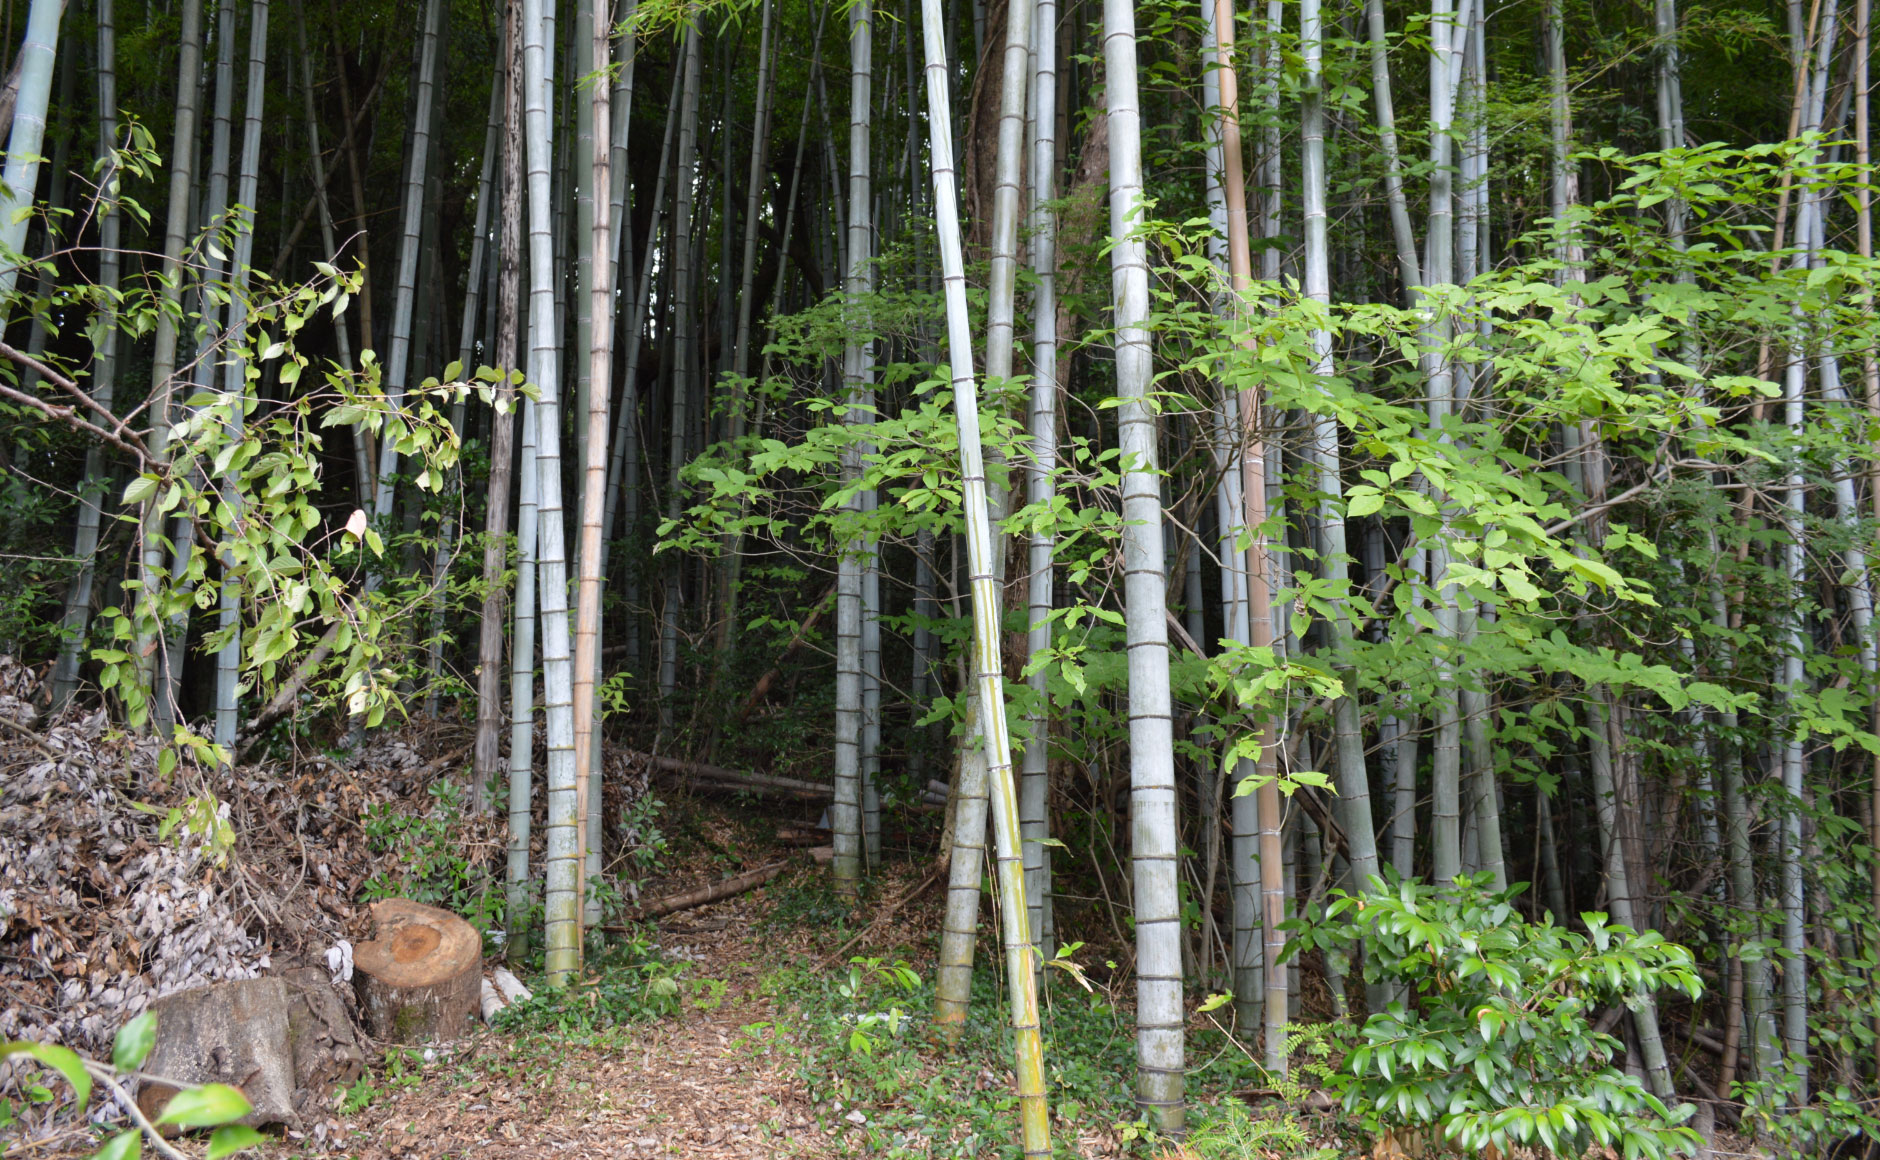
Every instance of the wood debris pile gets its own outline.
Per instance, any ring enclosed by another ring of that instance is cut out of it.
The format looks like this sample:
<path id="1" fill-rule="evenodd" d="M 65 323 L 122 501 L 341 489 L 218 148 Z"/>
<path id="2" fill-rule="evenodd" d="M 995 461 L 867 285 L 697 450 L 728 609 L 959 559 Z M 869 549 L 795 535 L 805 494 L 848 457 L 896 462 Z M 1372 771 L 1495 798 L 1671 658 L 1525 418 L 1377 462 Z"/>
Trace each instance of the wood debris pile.
<path id="1" fill-rule="evenodd" d="M 244 766 L 231 773 L 205 773 L 185 764 L 166 780 L 159 775 L 155 741 L 127 736 L 101 712 L 48 721 L 36 711 L 38 674 L 0 655 L 0 719 L 0 777 L 0 1039 L 31 1038 L 107 1057 L 117 1029 L 158 997 L 188 988 L 323 963 L 328 947 L 370 933 L 363 904 L 354 906 L 361 884 L 392 869 L 393 856 L 374 849 L 359 824 L 370 808 L 384 803 L 421 813 L 428 805 L 419 750 L 406 742 L 383 742 L 357 764 L 383 761 L 386 773 L 363 774 L 322 757 L 291 766 Z M 396 792 L 401 778 L 411 783 L 408 803 Z"/>
<path id="2" fill-rule="evenodd" d="M 159 995 L 220 980 L 253 977 L 269 965 L 267 949 L 248 929 L 218 877 L 213 831 L 159 838 L 165 807 L 155 816 L 137 809 L 125 790 L 157 780 L 155 743 L 109 736 L 103 712 L 55 724 L 38 739 L 0 736 L 0 1038 L 28 1037 L 106 1054 L 117 1028 Z M 22 726 L 32 721 L 30 704 L 17 698 L 0 711 Z M 227 806 L 216 807 L 213 822 L 226 822 Z"/>

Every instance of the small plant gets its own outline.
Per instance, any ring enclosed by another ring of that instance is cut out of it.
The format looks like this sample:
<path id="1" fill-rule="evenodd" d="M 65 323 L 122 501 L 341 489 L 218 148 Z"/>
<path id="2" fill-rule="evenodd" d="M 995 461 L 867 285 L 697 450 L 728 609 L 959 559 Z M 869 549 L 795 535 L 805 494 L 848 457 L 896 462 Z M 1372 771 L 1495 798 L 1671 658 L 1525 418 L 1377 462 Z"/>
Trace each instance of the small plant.
<path id="1" fill-rule="evenodd" d="M 1657 990 L 1679 990 L 1695 998 L 1701 989 L 1689 951 L 1653 933 L 1637 933 L 1595 913 L 1585 914 L 1586 936 L 1523 917 L 1506 894 L 1489 895 L 1464 876 L 1444 890 L 1413 881 L 1373 882 L 1373 892 L 1355 897 L 1338 893 L 1320 915 L 1290 924 L 1297 933 L 1288 953 L 1310 946 L 1347 950 L 1364 941 L 1365 978 L 1403 996 L 1356 1028 L 1341 1023 L 1333 1032 L 1348 1052 L 1327 1081 L 1369 1134 L 1403 1143 L 1410 1137 L 1466 1155 L 1523 1145 L 1575 1157 L 1596 1146 L 1639 1160 L 1655 1160 L 1696 1149 L 1700 1138 L 1677 1113 L 1612 1064 L 1618 1041 L 1593 1029 L 1591 1017 L 1599 1006 Z"/>
<path id="2" fill-rule="evenodd" d="M 125 1024 L 115 1037 L 110 1064 L 94 1060 L 61 1046 L 27 1041 L 0 1043 L 0 1061 L 25 1056 L 63 1077 L 73 1090 L 72 1109 L 84 1116 L 95 1084 L 103 1086 L 135 1125 L 110 1137 L 89 1160 L 135 1160 L 140 1157 L 146 1135 L 165 1156 L 177 1154 L 159 1135 L 160 1128 L 213 1128 L 206 1160 L 216 1160 L 265 1142 L 266 1137 L 255 1129 L 234 1123 L 254 1110 L 240 1090 L 223 1084 L 190 1084 L 164 1079 L 165 1084 L 179 1089 L 153 1121 L 141 1111 L 121 1080 L 126 1073 L 135 1073 L 155 1045 L 156 1015 L 147 1011 Z M 51 1102 L 50 1090 L 33 1084 L 27 1095 L 35 1103 Z"/>
<path id="3" fill-rule="evenodd" d="M 880 987 L 910 995 L 920 987 L 920 976 L 905 961 L 897 960 L 893 965 L 884 965 L 884 959 L 858 956 L 852 959 L 847 979 L 836 984 L 837 993 L 855 1007 L 872 1007 L 871 994 Z M 850 1024 L 846 1043 L 853 1054 L 872 1055 L 880 1032 L 896 1038 L 907 1024 L 909 1017 L 898 1005 L 891 1005 L 887 1011 L 855 1010 L 844 1020 Z"/>
<path id="4" fill-rule="evenodd" d="M 729 986 L 726 980 L 715 978 L 704 978 L 691 981 L 691 1003 L 694 1008 L 707 1011 L 714 1010 L 723 1005 L 727 997 Z"/>
<path id="5" fill-rule="evenodd" d="M 362 886 L 361 897 L 368 901 L 399 896 L 462 915 L 482 933 L 503 928 L 504 895 L 493 889 L 466 856 L 460 831 L 465 820 L 462 788 L 446 777 L 433 783 L 429 790 L 433 804 L 421 814 L 406 813 L 389 804 L 369 808 L 362 823 L 369 845 L 376 853 L 393 855 L 397 863 L 395 871 L 371 875 Z"/>
<path id="6" fill-rule="evenodd" d="M 1291 1102 L 1282 1097 L 1281 1110 L 1272 1115 L 1256 1115 L 1238 1099 L 1228 1098 L 1208 1111 L 1207 1116 L 1175 1150 L 1159 1154 L 1158 1160 L 1250 1160 L 1270 1156 L 1313 1158 L 1334 1155 L 1327 1149 L 1310 1150 L 1307 1129 L 1284 1107 Z"/>
<path id="7" fill-rule="evenodd" d="M 379 1096 L 380 1090 L 368 1074 L 361 1074 L 353 1083 L 340 1089 L 339 1097 L 336 1102 L 336 1111 L 341 1116 L 352 1116 L 369 1107 Z"/>

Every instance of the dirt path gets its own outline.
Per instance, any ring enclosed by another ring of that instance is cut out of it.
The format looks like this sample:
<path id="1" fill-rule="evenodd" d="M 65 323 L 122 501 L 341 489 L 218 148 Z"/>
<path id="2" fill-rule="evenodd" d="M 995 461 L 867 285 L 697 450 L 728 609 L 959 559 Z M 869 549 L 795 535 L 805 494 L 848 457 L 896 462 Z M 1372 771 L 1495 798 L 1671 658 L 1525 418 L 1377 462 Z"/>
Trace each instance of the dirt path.
<path id="1" fill-rule="evenodd" d="M 785 936 L 771 937 L 756 924 L 757 906 L 748 897 L 673 917 L 660 932 L 665 953 L 692 962 L 686 978 L 723 980 L 722 1000 L 706 1009 L 690 993 L 680 1014 L 623 1029 L 604 1045 L 568 1044 L 484 1031 L 428 1062 L 375 1075 L 372 1101 L 352 1115 L 338 1117 L 324 1149 L 368 1160 L 457 1157 L 574 1158 L 679 1156 L 716 1158 L 829 1157 L 848 1154 L 839 1137 L 819 1127 L 790 1054 L 773 1030 L 778 1010 L 758 986 L 766 971 L 781 961 Z"/>

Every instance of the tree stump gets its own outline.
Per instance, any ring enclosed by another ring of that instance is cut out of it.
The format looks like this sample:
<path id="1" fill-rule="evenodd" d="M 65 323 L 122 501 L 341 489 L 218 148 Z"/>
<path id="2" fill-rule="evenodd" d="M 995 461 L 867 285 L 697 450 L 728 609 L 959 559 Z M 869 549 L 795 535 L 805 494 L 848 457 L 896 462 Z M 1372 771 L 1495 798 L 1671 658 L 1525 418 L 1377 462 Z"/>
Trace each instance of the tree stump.
<path id="1" fill-rule="evenodd" d="M 281 1124 L 298 1129 L 302 1123 L 294 1107 L 295 1077 L 289 1023 L 292 994 L 287 982 L 277 976 L 224 982 L 174 993 L 155 1000 L 149 1008 L 158 1019 L 154 1047 L 142 1068 L 147 1074 L 184 1083 L 224 1083 L 241 1089 L 255 1110 L 241 1122 L 254 1126 Z M 178 1089 L 170 1084 L 149 1081 L 138 1094 L 139 1107 L 154 1119 Z"/>
<path id="2" fill-rule="evenodd" d="M 403 899 L 390 899 L 371 904 L 376 938 L 355 948 L 354 983 L 366 1029 L 376 1038 L 402 1043 L 455 1038 L 467 1032 L 470 1015 L 478 1008 L 482 940 L 473 927 L 453 914 Z"/>
<path id="3" fill-rule="evenodd" d="M 351 1084 L 363 1074 L 365 1061 L 342 992 L 332 983 L 324 967 L 290 969 L 282 975 L 290 990 L 288 1013 L 288 1035 L 291 1044 L 295 1086 L 292 1105 L 304 1118 L 316 1119 L 335 1089 Z"/>

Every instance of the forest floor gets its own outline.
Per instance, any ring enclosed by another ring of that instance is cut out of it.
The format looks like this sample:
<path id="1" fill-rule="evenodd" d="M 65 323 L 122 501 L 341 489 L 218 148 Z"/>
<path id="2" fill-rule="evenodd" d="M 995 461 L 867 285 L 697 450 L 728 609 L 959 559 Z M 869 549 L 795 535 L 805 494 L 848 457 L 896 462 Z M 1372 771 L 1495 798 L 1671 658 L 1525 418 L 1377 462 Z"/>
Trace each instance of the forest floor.
<path id="1" fill-rule="evenodd" d="M 563 998 L 538 998 L 467 1039 L 429 1051 L 392 1048 L 341 1098 L 318 1138 L 285 1139 L 269 1152 L 279 1157 L 341 1154 L 367 1160 L 488 1156 L 517 1158 L 990 1156 L 1008 1150 L 1016 1114 L 997 1011 L 971 1030 L 958 1053 L 939 1051 L 922 1025 L 931 997 L 931 936 L 938 927 L 941 891 L 932 889 L 925 860 L 892 866 L 876 883 L 874 902 L 851 919 L 806 858 L 803 866 L 759 891 L 667 917 L 595 958 L 586 986 Z M 1082 1004 L 1106 1030 L 1074 1037 L 1078 1059 L 1059 1062 L 1059 1080 L 1099 1090 L 1061 1102 L 1053 1118 L 1062 1151 L 1089 1158 L 1150 1154 L 1146 1143 L 1127 1124 L 1128 1029 L 1116 1007 Z M 690 821 L 723 832 L 741 827 L 709 806 Z M 921 980 L 911 988 L 876 967 L 907 963 Z M 660 881 L 661 895 L 701 877 L 695 869 Z M 776 852 L 755 850 L 739 861 L 757 864 Z M 975 997 L 996 1008 L 996 983 Z M 735 866 L 707 872 L 729 877 Z"/>
<path id="2" fill-rule="evenodd" d="M 842 1130 L 824 1119 L 792 1072 L 790 1055 L 764 1042 L 763 1030 L 778 1022 L 778 1001 L 761 985 L 780 948 L 754 926 L 764 902 L 745 897 L 682 915 L 660 928 L 661 952 L 688 964 L 691 998 L 711 993 L 699 980 L 722 982 L 708 1009 L 681 999 L 676 1013 L 603 1031 L 557 1034 L 553 1029 L 484 1030 L 440 1054 L 394 1051 L 341 1101 L 337 1140 L 323 1143 L 364 1160 L 443 1156 L 568 1157 L 687 1156 L 725 1158 L 843 1155 Z"/>
<path id="3" fill-rule="evenodd" d="M 759 889 L 639 925 L 613 917 L 606 945 L 592 950 L 580 985 L 523 1001 L 458 1041 L 421 1048 L 369 1044 L 365 1072 L 262 1152 L 277 1160 L 340 1156 L 377 1160 L 693 1157 L 873 1157 L 966 1160 L 1015 1154 L 1016 1113 L 1000 964 L 984 907 L 971 1016 L 958 1043 L 942 1044 L 928 1023 L 943 894 L 935 875 L 937 816 L 896 816 L 860 902 L 839 898 L 797 839 L 820 807 L 655 789 L 646 763 L 610 756 L 607 815 L 622 820 L 608 856 L 644 899 L 671 897 L 788 860 L 790 869 Z M 213 781 L 228 797 L 217 804 L 206 777 L 157 777 L 154 747 L 111 729 L 101 714 L 42 723 L 29 713 L 27 675 L 0 656 L 0 712 L 16 725 L 0 737 L 0 1036 L 52 1039 L 104 1058 L 116 1028 L 152 994 L 320 963 L 337 940 L 368 937 L 367 901 L 402 894 L 489 921 L 503 854 L 499 820 L 470 810 L 458 780 L 442 772 L 460 760 L 463 738 L 447 731 L 390 738 L 349 761 L 304 754 Z M 1339 1160 L 1368 1154 L 1346 1120 L 1302 1088 L 1272 1093 L 1243 1047 L 1200 1008 L 1188 1028 L 1191 1123 L 1238 1124 L 1220 1148 L 1165 1151 L 1141 1131 L 1134 1102 L 1133 986 L 1123 932 L 1067 889 L 1059 924 L 1088 938 L 1065 949 L 1076 970 L 1045 970 L 1046 1057 L 1056 1154 L 1087 1158 Z M 0 1154 L 3 1159 L 89 1156 L 99 1135 L 53 1093 L 23 1105 L 17 1076 L 1 1079 Z M 225 860 L 218 828 L 184 841 L 162 837 L 165 818 L 201 817 L 205 800 L 227 824 Z M 1308 970 L 1301 981 L 1308 1020 L 1331 1008 L 1322 977 Z M 1754 1155 L 1721 1140 L 1718 1155 Z M 527 981 L 540 958 L 517 964 Z"/>

